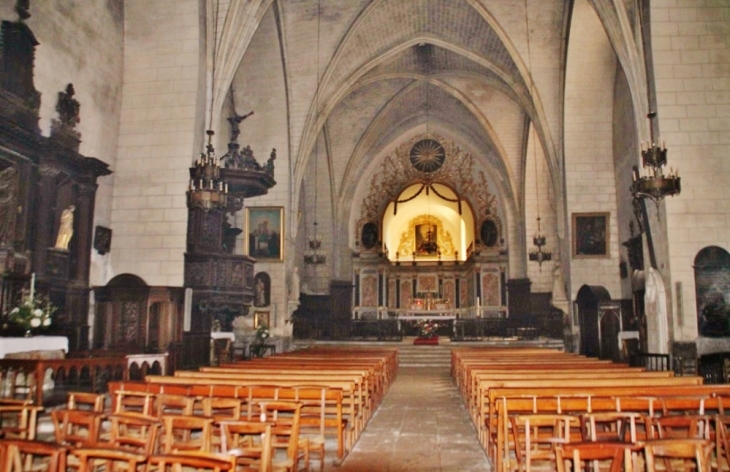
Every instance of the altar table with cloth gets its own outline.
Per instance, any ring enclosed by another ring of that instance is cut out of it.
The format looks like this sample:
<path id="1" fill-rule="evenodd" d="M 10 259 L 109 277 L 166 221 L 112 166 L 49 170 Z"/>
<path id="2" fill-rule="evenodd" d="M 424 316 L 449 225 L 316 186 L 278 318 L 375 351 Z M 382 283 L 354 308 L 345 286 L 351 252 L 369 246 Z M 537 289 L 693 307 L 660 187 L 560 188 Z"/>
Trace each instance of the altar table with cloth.
<path id="1" fill-rule="evenodd" d="M 31 337 L 0 337 L 0 359 L 4 358 L 9 354 L 20 353 L 34 351 L 55 351 L 62 350 L 68 354 L 68 338 L 61 336 L 33 336 Z"/>

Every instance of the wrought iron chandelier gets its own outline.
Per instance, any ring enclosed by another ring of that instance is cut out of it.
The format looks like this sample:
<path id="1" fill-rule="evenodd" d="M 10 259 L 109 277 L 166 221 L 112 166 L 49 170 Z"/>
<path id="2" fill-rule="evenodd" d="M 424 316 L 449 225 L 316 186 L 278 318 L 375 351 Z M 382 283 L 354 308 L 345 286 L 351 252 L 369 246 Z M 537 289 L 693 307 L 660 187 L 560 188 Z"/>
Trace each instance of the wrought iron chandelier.
<path id="1" fill-rule="evenodd" d="M 534 121 L 532 121 L 531 125 L 533 136 L 533 156 L 535 168 L 535 180 L 536 194 L 535 192 L 537 215 L 537 231 L 533 237 L 534 248 L 529 253 L 529 260 L 538 263 L 540 270 L 543 262 L 552 260 L 552 256 L 551 252 L 543 249 L 546 245 L 547 239 L 545 234 L 541 232 L 540 202 L 539 195 L 539 181 L 540 177 L 538 171 L 537 155 L 536 151 L 538 143 L 537 134 Z M 527 9 L 527 1 L 525 1 L 525 15 L 527 31 L 527 47 L 528 61 L 530 69 L 529 72 L 532 73 L 531 62 L 530 36 L 528 10 Z M 530 90 L 533 102 L 535 98 L 532 78 L 530 84 Z"/>
<path id="2" fill-rule="evenodd" d="M 643 140 L 641 144 L 642 170 L 634 166 L 633 182 L 631 188 L 632 195 L 638 199 L 649 198 L 658 206 L 660 201 L 667 196 L 678 195 L 681 191 L 681 180 L 676 169 L 670 169 L 668 174 L 664 176 L 663 169 L 667 162 L 667 150 L 664 144 L 654 140 L 654 131 L 653 122 L 656 117 L 656 112 L 651 112 L 646 116 L 650 121 L 650 141 L 645 149 Z"/>
<path id="3" fill-rule="evenodd" d="M 220 176 L 220 165 L 212 143 L 212 137 L 215 133 L 211 130 L 207 130 L 208 139 L 208 143 L 206 147 L 206 152 L 200 154 L 193 167 L 190 168 L 190 182 L 187 194 L 188 208 L 199 208 L 205 211 L 225 209 L 227 205 L 228 184 L 223 182 Z"/>
<path id="4" fill-rule="evenodd" d="M 322 243 L 320 235 L 318 233 L 318 224 L 316 218 L 316 214 L 318 207 L 318 175 L 319 137 L 317 134 L 315 144 L 314 167 L 314 213 L 313 232 L 308 241 L 308 247 L 305 251 L 304 256 L 304 263 L 311 265 L 320 265 L 326 263 L 326 256 L 322 248 Z M 317 10 L 317 83 L 315 93 L 315 126 L 318 126 L 319 108 L 320 80 L 320 37 L 321 5 L 318 1 Z"/>
<path id="5" fill-rule="evenodd" d="M 220 163 L 212 143 L 214 132 L 211 128 L 206 131 L 208 139 L 205 151 L 200 154 L 193 167 L 189 167 L 190 181 L 187 193 L 187 203 L 189 208 L 199 208 L 207 212 L 213 210 L 221 210 L 227 208 L 228 185 L 220 178 Z M 215 84 L 217 45 L 217 21 L 219 4 L 216 3 L 216 17 L 212 50 L 212 59 L 211 100 L 209 124 L 212 128 L 213 108 L 213 102 L 212 98 Z"/>
<path id="6" fill-rule="evenodd" d="M 538 227 L 537 231 L 533 237 L 533 241 L 535 248 L 529 252 L 529 260 L 539 263 L 541 269 L 541 264 L 546 261 L 550 261 L 552 256 L 550 251 L 543 250 L 546 244 L 546 237 L 541 231 L 540 223 L 541 219 L 538 210 L 538 215 L 537 219 Z"/>

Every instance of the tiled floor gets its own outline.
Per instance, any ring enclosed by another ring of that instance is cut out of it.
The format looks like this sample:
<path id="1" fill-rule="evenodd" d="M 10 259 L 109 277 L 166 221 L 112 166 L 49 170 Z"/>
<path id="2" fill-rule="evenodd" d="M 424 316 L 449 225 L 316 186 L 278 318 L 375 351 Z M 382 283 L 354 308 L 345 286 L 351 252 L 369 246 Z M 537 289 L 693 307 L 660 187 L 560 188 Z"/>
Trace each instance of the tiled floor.
<path id="1" fill-rule="evenodd" d="M 434 367 L 400 367 L 397 378 L 352 451 L 339 468 L 327 463 L 326 471 L 356 472 L 437 471 L 469 472 L 474 471 L 491 471 L 491 467 L 478 441 L 476 433 L 446 367 Z"/>

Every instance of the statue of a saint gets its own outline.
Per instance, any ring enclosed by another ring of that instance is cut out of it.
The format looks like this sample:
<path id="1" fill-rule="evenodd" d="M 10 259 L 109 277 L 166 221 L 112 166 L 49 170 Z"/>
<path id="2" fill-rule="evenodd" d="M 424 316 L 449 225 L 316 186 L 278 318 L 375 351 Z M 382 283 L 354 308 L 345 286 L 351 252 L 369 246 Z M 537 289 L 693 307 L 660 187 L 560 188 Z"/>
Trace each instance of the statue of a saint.
<path id="1" fill-rule="evenodd" d="M 300 280 L 298 271 L 298 267 L 295 266 L 292 273 L 290 290 L 289 295 L 289 300 L 292 301 L 298 302 L 300 297 Z"/>
<path id="2" fill-rule="evenodd" d="M 68 251 L 68 246 L 73 234 L 73 226 L 75 205 L 71 205 L 62 212 L 55 249 Z"/>

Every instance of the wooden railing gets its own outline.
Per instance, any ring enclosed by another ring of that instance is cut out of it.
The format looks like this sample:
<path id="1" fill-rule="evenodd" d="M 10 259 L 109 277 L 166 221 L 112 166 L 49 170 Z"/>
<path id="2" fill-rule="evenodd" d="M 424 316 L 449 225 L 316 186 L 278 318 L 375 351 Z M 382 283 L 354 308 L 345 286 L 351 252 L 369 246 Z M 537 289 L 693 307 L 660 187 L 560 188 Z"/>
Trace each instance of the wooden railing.
<path id="1" fill-rule="evenodd" d="M 47 359 L 0 359 L 0 397 L 5 398 L 32 400 L 35 405 L 53 404 L 60 399 L 65 399 L 66 392 L 70 390 L 97 392 L 105 392 L 107 381 L 127 379 L 128 370 L 126 357 L 114 357 Z"/>
<path id="2" fill-rule="evenodd" d="M 165 375 L 169 372 L 167 365 L 168 353 L 131 354 L 124 352 L 104 351 L 73 352 L 68 358 L 58 359 L 0 359 L 0 398 L 32 400 L 35 405 L 48 405 L 65 400 L 67 391 L 106 392 L 107 382 L 115 380 L 143 380 L 147 374 Z"/>

